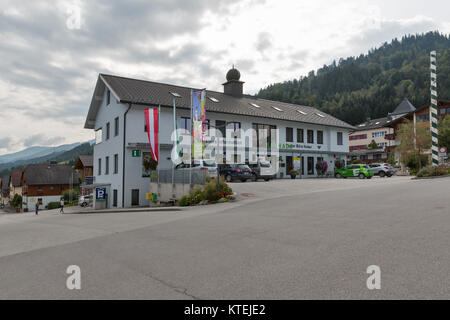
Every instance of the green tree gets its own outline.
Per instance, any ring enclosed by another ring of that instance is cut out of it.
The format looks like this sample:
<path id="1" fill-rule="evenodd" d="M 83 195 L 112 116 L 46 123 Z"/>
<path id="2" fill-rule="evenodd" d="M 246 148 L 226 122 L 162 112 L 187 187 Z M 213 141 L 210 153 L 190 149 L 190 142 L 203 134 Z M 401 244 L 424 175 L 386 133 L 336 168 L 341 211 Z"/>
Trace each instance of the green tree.
<path id="1" fill-rule="evenodd" d="M 413 168 L 420 170 L 423 164 L 424 159 L 423 155 L 424 151 L 431 147 L 431 134 L 428 123 L 423 121 L 417 122 L 415 129 L 413 122 L 405 119 L 399 127 L 397 134 L 398 139 L 401 143 L 396 147 L 400 154 L 400 161 L 406 165 L 414 163 L 418 163 L 418 168 Z M 414 158 L 414 160 L 410 159 Z"/>
<path id="2" fill-rule="evenodd" d="M 368 145 L 368 149 L 370 150 L 374 150 L 379 149 L 378 144 L 374 141 L 376 140 L 372 140 L 370 144 Z"/>
<path id="3" fill-rule="evenodd" d="M 442 147 L 446 147 L 448 151 L 449 149 L 450 151 L 450 116 L 446 116 L 443 120 L 440 121 L 438 128 L 438 133 L 439 146 Z"/>
<path id="4" fill-rule="evenodd" d="M 11 199 L 11 204 L 13 208 L 21 208 L 22 206 L 22 196 L 18 194 L 15 194 L 12 200 Z"/>

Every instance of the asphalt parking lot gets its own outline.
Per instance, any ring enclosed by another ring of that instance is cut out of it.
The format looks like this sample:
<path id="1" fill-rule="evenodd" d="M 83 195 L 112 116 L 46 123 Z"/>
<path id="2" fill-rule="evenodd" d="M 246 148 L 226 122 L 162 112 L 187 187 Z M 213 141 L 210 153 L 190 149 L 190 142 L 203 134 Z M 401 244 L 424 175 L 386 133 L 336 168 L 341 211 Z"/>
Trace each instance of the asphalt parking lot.
<path id="1" fill-rule="evenodd" d="M 334 179 L 282 180 L 240 183 L 231 184 L 240 201 L 170 212 L 139 212 L 78 215 L 60 215 L 54 212 L 43 213 L 37 217 L 31 214 L 0 216 L 0 299 L 114 299 L 417 299 L 450 299 L 450 251 L 448 245 L 450 238 L 450 201 L 448 196 L 450 178 L 414 181 L 406 177 L 394 177 L 389 179 Z M 81 270 L 81 290 L 67 290 L 66 285 L 68 265 L 78 265 Z M 367 289 L 367 266 L 378 265 L 381 271 L 381 290 Z"/>

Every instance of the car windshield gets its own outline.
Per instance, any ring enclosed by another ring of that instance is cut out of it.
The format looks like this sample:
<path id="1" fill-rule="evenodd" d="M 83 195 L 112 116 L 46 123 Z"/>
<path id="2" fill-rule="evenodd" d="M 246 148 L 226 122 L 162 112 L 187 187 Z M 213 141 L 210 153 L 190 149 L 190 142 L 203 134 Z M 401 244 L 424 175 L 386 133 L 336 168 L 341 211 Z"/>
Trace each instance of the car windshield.
<path id="1" fill-rule="evenodd" d="M 204 161 L 203 162 L 203 166 L 206 167 L 215 167 L 215 163 L 211 163 Z"/>
<path id="2" fill-rule="evenodd" d="M 260 162 L 260 167 L 268 168 L 272 166 L 271 165 L 270 162 Z"/>
<path id="3" fill-rule="evenodd" d="M 365 165 L 367 166 L 364 166 L 365 169 L 369 169 L 369 166 Z"/>

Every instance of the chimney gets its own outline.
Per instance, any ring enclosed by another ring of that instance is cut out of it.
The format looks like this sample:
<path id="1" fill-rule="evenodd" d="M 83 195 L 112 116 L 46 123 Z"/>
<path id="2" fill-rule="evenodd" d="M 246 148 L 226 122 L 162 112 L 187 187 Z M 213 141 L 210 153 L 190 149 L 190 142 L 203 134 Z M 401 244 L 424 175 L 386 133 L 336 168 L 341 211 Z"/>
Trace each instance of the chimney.
<path id="1" fill-rule="evenodd" d="M 240 81 L 240 72 L 236 69 L 235 69 L 233 64 L 233 68 L 229 70 L 226 75 L 227 82 L 223 83 L 224 89 L 224 93 L 228 95 L 231 95 L 237 97 L 242 97 L 243 95 L 243 86 L 244 82 Z"/>

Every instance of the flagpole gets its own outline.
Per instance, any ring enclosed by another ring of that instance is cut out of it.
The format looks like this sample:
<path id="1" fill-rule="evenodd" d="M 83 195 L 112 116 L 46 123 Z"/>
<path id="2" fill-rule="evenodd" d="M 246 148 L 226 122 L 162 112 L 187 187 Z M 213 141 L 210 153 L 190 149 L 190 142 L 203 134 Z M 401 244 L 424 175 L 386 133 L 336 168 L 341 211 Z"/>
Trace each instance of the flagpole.
<path id="1" fill-rule="evenodd" d="M 158 183 L 157 203 L 160 203 L 160 163 L 159 163 L 161 159 L 160 148 L 160 126 L 161 124 L 160 119 L 161 109 L 161 105 L 159 105 L 158 108 L 158 155 L 157 174 L 157 185 Z"/>
<path id="2" fill-rule="evenodd" d="M 177 134 L 176 117 L 176 100 L 174 96 L 173 99 L 173 122 L 175 134 L 175 150 L 178 157 L 178 138 Z M 174 190 L 175 189 L 174 174 L 175 165 L 174 160 L 173 158 L 172 158 L 173 152 L 171 156 L 172 166 L 172 198 L 175 198 L 176 196 Z"/>
<path id="3" fill-rule="evenodd" d="M 191 139 L 190 144 L 190 164 L 189 177 L 189 181 L 190 189 L 192 186 L 192 177 L 193 163 L 192 159 L 193 147 L 194 143 L 193 145 L 193 91 L 191 88 L 191 107 L 190 114 L 191 112 L 190 119 L 190 135 Z"/>

